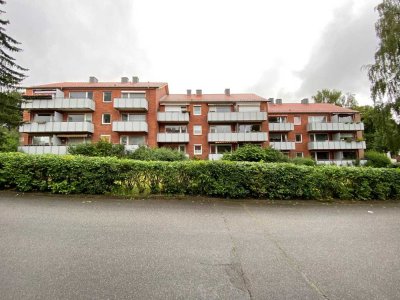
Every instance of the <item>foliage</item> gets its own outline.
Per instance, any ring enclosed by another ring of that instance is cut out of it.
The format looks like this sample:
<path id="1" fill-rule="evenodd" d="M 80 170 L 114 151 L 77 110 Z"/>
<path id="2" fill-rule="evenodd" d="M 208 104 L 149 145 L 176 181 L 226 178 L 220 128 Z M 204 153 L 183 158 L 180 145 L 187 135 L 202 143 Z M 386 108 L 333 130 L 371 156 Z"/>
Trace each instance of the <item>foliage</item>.
<path id="1" fill-rule="evenodd" d="M 399 45 L 400 37 L 400 0 L 383 0 L 376 8 L 379 14 L 379 18 L 375 25 L 376 33 L 380 41 L 378 48 L 375 54 L 375 63 L 368 66 L 368 76 L 371 83 L 371 93 L 374 101 L 387 97 L 390 103 L 393 103 L 395 109 L 399 114 L 400 106 L 400 90 L 399 86 L 400 82 L 400 49 Z"/>
<path id="2" fill-rule="evenodd" d="M 113 144 L 105 140 L 101 140 L 96 143 L 91 143 L 72 145 L 68 147 L 68 152 L 73 155 L 94 156 L 108 156 L 123 157 L 125 154 L 125 149 L 123 145 L 119 144 Z"/>
<path id="3" fill-rule="evenodd" d="M 231 153 L 227 153 L 223 155 L 222 159 L 232 161 L 244 161 L 257 162 L 261 161 L 266 162 L 287 162 L 288 158 L 279 151 L 272 148 L 263 148 L 259 146 L 250 144 L 245 145 L 240 147 Z"/>
<path id="4" fill-rule="evenodd" d="M 49 155 L 28 155 L 20 153 L 0 153 L 0 189 L 13 188 L 23 192 L 38 191 L 69 194 L 74 193 L 101 194 L 122 191 L 126 194 L 147 194 L 152 193 L 198 195 L 232 198 L 302 199 L 326 199 L 330 198 L 362 200 L 373 199 L 400 199 L 400 170 L 395 168 L 364 168 L 325 166 L 320 167 L 297 165 L 286 163 L 259 163 L 220 161 L 192 161 L 166 162 L 141 161 L 108 157 L 93 157 Z"/>
<path id="5" fill-rule="evenodd" d="M 299 165 L 316 166 L 316 162 L 312 159 L 311 158 L 307 158 L 295 157 L 297 158 L 290 159 L 290 162 L 295 164 L 298 165 Z"/>
<path id="6" fill-rule="evenodd" d="M 177 161 L 186 160 L 187 158 L 184 153 L 173 149 L 163 147 L 159 148 L 149 148 L 144 146 L 140 146 L 138 149 L 130 153 L 129 153 L 127 157 L 133 159 L 137 160 L 156 161 Z"/>
<path id="7" fill-rule="evenodd" d="M 313 98 L 315 103 L 328 103 L 333 104 L 344 107 L 352 108 L 356 106 L 357 106 L 357 101 L 354 94 L 350 93 L 343 94 L 341 91 L 333 89 L 332 90 L 328 89 L 322 89 L 321 91 L 317 91 L 317 94 L 311 97 Z"/>
<path id="8" fill-rule="evenodd" d="M 367 160 L 366 166 L 370 166 L 372 167 L 381 168 L 388 167 L 392 165 L 390 159 L 385 155 L 387 154 L 376 152 L 378 151 L 366 151 L 365 155 L 365 159 Z"/>
<path id="9" fill-rule="evenodd" d="M 17 129 L 13 129 L 9 130 L 6 128 L 0 128 L 0 152 L 12 152 L 17 151 L 17 150 L 19 143 L 19 133 Z"/>

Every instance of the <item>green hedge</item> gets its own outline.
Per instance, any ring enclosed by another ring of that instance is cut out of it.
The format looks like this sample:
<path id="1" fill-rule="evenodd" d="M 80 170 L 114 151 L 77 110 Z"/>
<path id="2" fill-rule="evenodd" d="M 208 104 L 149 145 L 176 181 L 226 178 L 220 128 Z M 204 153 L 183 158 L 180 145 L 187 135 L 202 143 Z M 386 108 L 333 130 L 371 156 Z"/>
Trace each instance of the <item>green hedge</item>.
<path id="1" fill-rule="evenodd" d="M 148 194 L 175 194 L 198 195 L 233 198 L 302 199 L 355 199 L 359 200 L 376 199 L 398 199 L 400 195 L 400 169 L 340 167 L 332 166 L 318 167 L 280 163 L 275 164 L 221 161 L 197 161 L 165 162 L 137 161 L 126 159 L 95 157 L 44 155 L 28 155 L 20 153 L 0 153 L 0 188 L 15 188 L 20 191 L 38 191 L 67 194 L 72 193 L 103 194 L 107 193 Z"/>

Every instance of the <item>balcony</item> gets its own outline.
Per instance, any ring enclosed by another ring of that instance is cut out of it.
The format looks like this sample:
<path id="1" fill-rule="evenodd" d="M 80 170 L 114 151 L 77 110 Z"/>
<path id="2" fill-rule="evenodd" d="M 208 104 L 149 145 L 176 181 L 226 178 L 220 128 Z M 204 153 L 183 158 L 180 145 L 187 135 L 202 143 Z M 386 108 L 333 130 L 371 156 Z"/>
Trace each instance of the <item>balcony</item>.
<path id="1" fill-rule="evenodd" d="M 56 98 L 54 99 L 45 99 L 25 100 L 28 101 L 21 104 L 21 108 L 27 110 L 49 110 L 70 111 L 95 111 L 95 103 L 92 99 L 84 98 L 77 99 L 61 98 Z"/>
<path id="2" fill-rule="evenodd" d="M 112 130 L 116 132 L 147 132 L 148 130 L 148 126 L 147 122 L 141 121 L 116 121 L 112 123 Z"/>
<path id="3" fill-rule="evenodd" d="M 157 142 L 164 143 L 185 143 L 189 142 L 189 134 L 187 133 L 158 133 L 157 136 Z"/>
<path id="4" fill-rule="evenodd" d="M 309 131 L 360 131 L 364 130 L 364 124 L 360 122 L 361 123 L 343 123 L 339 122 L 337 123 L 309 123 L 307 127 L 308 132 Z"/>
<path id="5" fill-rule="evenodd" d="M 22 146 L 18 147 L 18 151 L 23 152 L 29 154 L 56 154 L 63 155 L 67 154 L 67 146 L 58 146 L 60 145 L 54 146 L 50 146 L 30 145 L 25 145 L 27 146 Z"/>
<path id="6" fill-rule="evenodd" d="M 259 122 L 267 120 L 267 113 L 265 112 L 209 112 L 208 115 L 208 122 L 250 122 L 255 121 Z"/>
<path id="7" fill-rule="evenodd" d="M 285 132 L 294 130 L 294 124 L 292 123 L 269 123 L 269 131 L 274 132 Z"/>
<path id="8" fill-rule="evenodd" d="M 209 154 L 208 159 L 211 160 L 220 160 L 222 158 L 223 154 Z"/>
<path id="9" fill-rule="evenodd" d="M 39 123 L 33 122 L 31 123 L 24 124 L 19 127 L 19 132 L 24 133 L 39 133 L 68 132 L 85 132 L 94 133 L 94 127 L 93 123 L 87 122 L 41 122 Z"/>
<path id="10" fill-rule="evenodd" d="M 208 136 L 208 141 L 211 142 L 264 142 L 268 140 L 268 136 L 267 133 L 263 132 L 234 132 L 230 133 L 209 133 Z"/>
<path id="11" fill-rule="evenodd" d="M 345 166 L 353 166 L 355 161 L 356 160 L 317 160 L 316 163 L 320 165 L 328 165 Z M 360 160 L 360 165 L 365 165 L 367 161 L 365 160 Z"/>
<path id="12" fill-rule="evenodd" d="M 270 142 L 270 146 L 275 149 L 278 150 L 295 150 L 295 142 Z"/>
<path id="13" fill-rule="evenodd" d="M 124 145 L 125 151 L 132 152 L 136 150 L 141 146 L 139 145 Z"/>
<path id="14" fill-rule="evenodd" d="M 309 142 L 308 145 L 308 149 L 311 150 L 353 150 L 366 149 L 366 145 L 365 141 L 359 141 L 361 142 L 353 141 L 321 141 L 317 142 Z"/>
<path id="15" fill-rule="evenodd" d="M 115 98 L 114 101 L 114 108 L 120 110 L 133 111 L 131 110 L 146 111 L 148 110 L 148 101 L 144 98 Z"/>
<path id="16" fill-rule="evenodd" d="M 189 113 L 185 112 L 158 112 L 157 116 L 157 120 L 160 122 L 185 122 L 185 123 L 189 122 Z"/>

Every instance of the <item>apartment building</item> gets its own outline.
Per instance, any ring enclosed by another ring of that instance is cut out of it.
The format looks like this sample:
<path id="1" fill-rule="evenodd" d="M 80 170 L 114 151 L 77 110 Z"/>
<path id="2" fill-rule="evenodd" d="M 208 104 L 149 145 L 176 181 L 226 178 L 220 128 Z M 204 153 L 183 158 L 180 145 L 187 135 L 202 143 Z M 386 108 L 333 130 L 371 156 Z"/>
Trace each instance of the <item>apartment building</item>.
<path id="1" fill-rule="evenodd" d="M 203 94 L 202 90 L 188 91 L 184 94 L 169 94 L 168 83 L 158 82 L 139 82 L 138 77 L 122 77 L 120 82 L 100 82 L 94 77 L 90 77 L 88 82 L 63 82 L 34 86 L 27 89 L 24 97 L 26 102 L 22 104 L 24 123 L 20 128 L 21 136 L 21 144 L 20 151 L 33 154 L 49 153 L 66 154 L 68 146 L 79 143 L 94 142 L 104 139 L 116 144 L 124 144 L 127 150 L 133 150 L 141 145 L 152 147 L 170 147 L 186 153 L 190 157 L 214 160 L 244 144 L 252 143 L 264 147 L 271 146 L 292 157 L 301 156 L 311 156 L 322 162 L 335 161 L 344 161 L 362 157 L 366 142 L 361 141 L 363 128 L 358 112 L 328 104 L 282 104 L 279 100 L 275 103 L 254 94 L 231 94 L 229 88 L 220 94 Z"/>

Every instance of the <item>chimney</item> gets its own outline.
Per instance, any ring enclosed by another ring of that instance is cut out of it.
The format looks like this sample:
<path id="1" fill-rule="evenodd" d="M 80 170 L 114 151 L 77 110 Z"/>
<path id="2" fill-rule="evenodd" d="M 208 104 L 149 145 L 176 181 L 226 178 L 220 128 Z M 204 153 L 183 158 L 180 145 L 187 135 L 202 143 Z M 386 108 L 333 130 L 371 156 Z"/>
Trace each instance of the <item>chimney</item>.
<path id="1" fill-rule="evenodd" d="M 226 96 L 230 96 L 230 89 L 228 88 L 226 89 L 225 90 L 225 94 Z"/>
<path id="2" fill-rule="evenodd" d="M 274 98 L 269 98 L 268 101 L 272 104 L 274 104 Z"/>
<path id="3" fill-rule="evenodd" d="M 139 77 L 137 76 L 133 76 L 132 79 L 132 83 L 138 83 L 139 81 Z"/>
<path id="4" fill-rule="evenodd" d="M 187 89 L 187 96 L 191 96 L 191 89 Z"/>
<path id="5" fill-rule="evenodd" d="M 301 100 L 301 103 L 304 104 L 309 104 L 309 99 L 307 98 L 305 98 Z"/>
<path id="6" fill-rule="evenodd" d="M 89 79 L 89 83 L 98 83 L 98 79 L 96 77 L 92 76 L 90 76 Z"/>
<path id="7" fill-rule="evenodd" d="M 202 94 L 202 90 L 201 89 L 197 89 L 196 92 L 196 96 L 201 96 Z"/>
<path id="8" fill-rule="evenodd" d="M 128 83 L 129 82 L 129 78 L 127 77 L 121 77 L 121 83 Z"/>
<path id="9" fill-rule="evenodd" d="M 276 104 L 282 104 L 282 99 L 276 99 Z"/>

